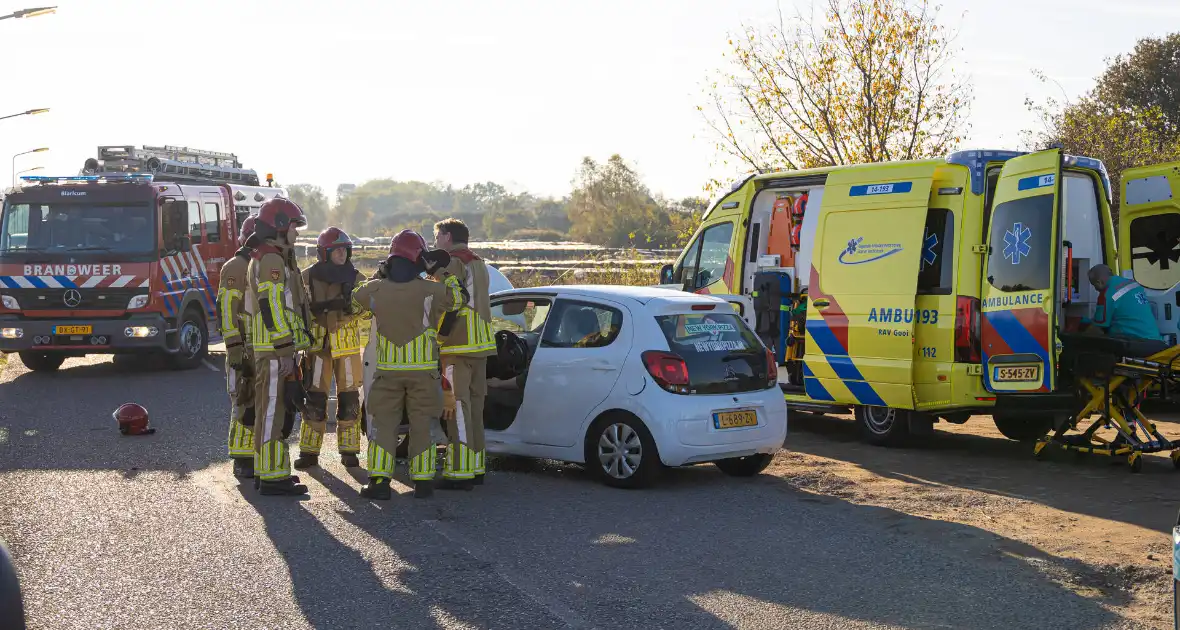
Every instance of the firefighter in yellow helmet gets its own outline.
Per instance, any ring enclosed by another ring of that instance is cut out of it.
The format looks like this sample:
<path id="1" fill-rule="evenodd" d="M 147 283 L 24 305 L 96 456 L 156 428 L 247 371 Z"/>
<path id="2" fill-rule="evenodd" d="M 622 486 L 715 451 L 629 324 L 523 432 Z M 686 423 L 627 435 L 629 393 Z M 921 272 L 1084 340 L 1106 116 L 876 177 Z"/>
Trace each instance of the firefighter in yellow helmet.
<path id="1" fill-rule="evenodd" d="M 497 351 L 491 325 L 489 275 L 486 264 L 468 248 L 469 232 L 467 226 L 459 219 L 448 219 L 435 224 L 435 243 L 437 248 L 448 251 L 451 257 L 446 272 L 458 279 L 466 294 L 464 305 L 456 313 L 445 316 L 438 329 L 443 371 L 451 387 L 453 396 L 444 412 L 450 438 L 444 471 L 445 487 L 469 490 L 472 486 L 483 483 L 486 467 L 483 411 L 487 392 L 486 368 L 487 358 Z"/>
<path id="2" fill-rule="evenodd" d="M 351 260 L 352 241 L 344 231 L 331 226 L 320 234 L 317 240 L 318 261 L 302 272 L 304 284 L 308 289 L 311 315 L 312 346 L 305 357 L 303 372 L 307 395 L 307 403 L 300 430 L 300 455 L 293 464 L 296 469 L 304 469 L 317 465 L 327 422 L 328 396 L 334 380 L 337 394 L 337 448 L 345 467 L 359 467 L 360 437 L 360 389 L 363 378 L 363 368 L 360 323 L 365 310 L 353 298 L 354 289 L 365 282 L 365 276 L 355 268 Z"/>
<path id="3" fill-rule="evenodd" d="M 436 272 L 449 261 L 446 252 L 429 252 L 423 236 L 405 229 L 392 240 L 389 257 L 378 272 L 378 277 L 357 289 L 353 297 L 371 311 L 376 323 L 377 370 L 365 399 L 372 415 L 368 430 L 368 452 L 369 483 L 361 488 L 361 497 L 386 500 L 391 497 L 390 480 L 394 470 L 400 425 L 405 411 L 410 426 L 409 445 L 410 474 L 415 486 L 415 497 L 424 498 L 432 495 L 435 473 L 436 445 L 431 442 L 431 428 L 438 420 L 444 407 L 435 324 L 445 313 L 455 310 L 465 301 L 457 278 L 444 274 L 442 283 L 430 280 L 428 274 Z"/>
<path id="4" fill-rule="evenodd" d="M 253 358 L 249 348 L 250 326 L 244 307 L 244 299 L 247 286 L 247 273 L 252 249 L 244 244 L 254 234 L 255 219 L 252 215 L 243 222 L 239 239 L 243 246 L 221 268 L 217 300 L 220 332 L 226 347 L 226 375 L 231 407 L 231 414 L 228 438 L 228 453 L 232 460 L 234 476 L 241 478 L 254 478 L 254 453 Z"/>
<path id="5" fill-rule="evenodd" d="M 291 472 L 291 464 L 286 441 L 294 416 L 287 411 L 294 399 L 301 403 L 301 386 L 297 379 L 298 353 L 311 345 L 307 325 L 307 306 L 305 292 L 293 250 L 298 228 L 307 225 L 303 213 L 297 204 L 285 198 L 273 198 L 261 205 L 255 224 L 255 233 L 248 243 L 254 248 L 247 272 L 246 308 L 252 324 L 251 339 L 254 358 L 255 456 L 256 486 L 263 495 L 301 495 L 308 491 Z M 300 396 L 292 396 L 291 391 L 300 391 Z"/>

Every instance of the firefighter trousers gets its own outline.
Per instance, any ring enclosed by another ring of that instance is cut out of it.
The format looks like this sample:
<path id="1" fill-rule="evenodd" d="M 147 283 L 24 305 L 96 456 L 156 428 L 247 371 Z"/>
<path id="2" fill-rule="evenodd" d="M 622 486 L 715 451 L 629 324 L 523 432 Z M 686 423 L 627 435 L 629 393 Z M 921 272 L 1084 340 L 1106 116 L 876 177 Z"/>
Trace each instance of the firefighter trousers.
<path id="1" fill-rule="evenodd" d="M 291 477 L 291 463 L 285 434 L 292 428 L 286 423 L 293 422 L 293 414 L 287 414 L 286 380 L 279 375 L 279 360 L 275 358 L 256 358 L 254 362 L 254 393 L 255 411 L 254 444 L 255 471 L 258 478 L 264 481 L 276 481 Z"/>
<path id="2" fill-rule="evenodd" d="M 231 414 L 228 438 L 228 453 L 231 458 L 252 458 L 254 454 L 254 437 L 253 433 L 254 417 L 254 390 L 252 357 L 247 353 L 242 369 L 236 369 L 230 365 L 227 357 L 226 365 L 227 387 L 231 405 Z"/>
<path id="3" fill-rule="evenodd" d="M 370 477 L 392 477 L 395 466 L 396 451 L 399 440 L 399 430 L 404 410 L 408 418 L 410 431 L 408 452 L 410 475 L 413 480 L 433 480 L 436 467 L 436 446 L 431 439 L 431 423 L 437 423 L 443 408 L 443 396 L 440 373 L 436 370 L 422 371 L 402 371 L 378 370 L 372 382 L 372 391 L 367 393 L 367 403 L 372 418 L 368 428 L 368 446 L 367 459 Z"/>
<path id="4" fill-rule="evenodd" d="M 442 360 L 443 369 L 454 395 L 455 409 L 447 415 L 447 432 L 450 437 L 444 468 L 444 477 L 451 479 L 469 479 L 485 473 L 484 407 L 487 394 L 486 357 L 471 357 L 460 355 L 445 355 Z"/>
<path id="5" fill-rule="evenodd" d="M 330 348 L 319 352 L 307 354 L 304 367 L 307 395 L 307 407 L 302 419 L 300 434 L 300 452 L 304 454 L 318 454 L 321 449 L 324 435 L 327 430 L 327 416 L 328 396 L 335 381 L 337 396 L 337 423 L 336 428 L 338 452 L 342 454 L 356 454 L 360 452 L 360 391 L 363 368 L 362 356 L 358 353 L 333 358 Z"/>

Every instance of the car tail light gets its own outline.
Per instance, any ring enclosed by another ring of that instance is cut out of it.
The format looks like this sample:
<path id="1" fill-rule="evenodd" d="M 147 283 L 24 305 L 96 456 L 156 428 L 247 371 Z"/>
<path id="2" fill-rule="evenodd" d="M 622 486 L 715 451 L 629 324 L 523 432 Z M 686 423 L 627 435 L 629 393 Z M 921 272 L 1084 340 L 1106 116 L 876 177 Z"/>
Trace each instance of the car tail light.
<path id="1" fill-rule="evenodd" d="M 658 385 L 665 390 L 673 393 L 682 394 L 689 394 L 689 376 L 686 362 L 679 356 L 672 353 L 660 351 L 647 351 L 642 354 L 642 360 L 649 374 Z"/>
<path id="2" fill-rule="evenodd" d="M 767 386 L 768 388 L 776 386 L 778 381 L 778 369 L 777 360 L 773 352 L 769 349 L 765 349 L 767 365 Z"/>
<path id="3" fill-rule="evenodd" d="M 958 296 L 956 302 L 956 315 L 954 337 L 955 362 L 976 363 L 981 362 L 980 341 L 980 299 L 966 296 Z"/>

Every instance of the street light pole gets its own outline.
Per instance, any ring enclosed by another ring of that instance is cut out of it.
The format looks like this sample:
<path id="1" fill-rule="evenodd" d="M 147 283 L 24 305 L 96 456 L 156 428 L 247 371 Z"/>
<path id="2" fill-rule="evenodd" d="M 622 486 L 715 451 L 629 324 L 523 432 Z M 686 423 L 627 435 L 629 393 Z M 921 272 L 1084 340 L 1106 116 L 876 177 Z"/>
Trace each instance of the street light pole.
<path id="1" fill-rule="evenodd" d="M 25 173 L 41 170 L 45 167 L 42 166 L 36 166 L 36 167 L 25 169 L 14 174 L 18 176 Z"/>
<path id="2" fill-rule="evenodd" d="M 10 14 L 2 16 L 0 16 L 0 20 L 12 18 L 30 18 L 48 14 L 55 13 L 57 6 L 51 7 L 40 7 L 20 10 Z"/>
<path id="3" fill-rule="evenodd" d="M 47 108 L 41 108 L 37 109 L 33 109 L 4 116 L 0 116 L 0 120 L 19 116 L 28 115 L 32 115 L 44 113 L 48 112 L 50 110 Z"/>
<path id="4" fill-rule="evenodd" d="M 15 188 L 15 181 L 16 177 L 15 168 L 15 163 L 16 157 L 27 154 L 33 153 L 44 152 L 50 150 L 46 147 L 43 147 L 15 154 L 12 159 L 12 169 L 13 173 L 12 180 L 12 187 Z"/>

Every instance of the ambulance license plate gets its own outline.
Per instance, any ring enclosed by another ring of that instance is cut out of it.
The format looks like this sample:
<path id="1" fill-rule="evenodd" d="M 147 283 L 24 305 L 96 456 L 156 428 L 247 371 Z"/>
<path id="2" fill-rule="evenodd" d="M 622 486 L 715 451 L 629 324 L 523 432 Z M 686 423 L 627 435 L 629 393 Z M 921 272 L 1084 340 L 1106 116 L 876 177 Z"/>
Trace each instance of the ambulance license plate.
<path id="1" fill-rule="evenodd" d="M 714 413 L 714 424 L 716 429 L 724 429 L 755 426 L 757 425 L 757 416 L 756 411 L 750 410 L 743 410 L 739 411 Z"/>
<path id="2" fill-rule="evenodd" d="M 76 325 L 72 326 L 54 326 L 54 335 L 87 335 L 92 333 L 92 326 L 86 325 L 87 326 Z"/>
<path id="3" fill-rule="evenodd" d="M 1031 366 L 1012 366 L 998 367 L 994 368 L 993 381 L 998 382 L 1035 382 L 1041 380 L 1040 371 L 1040 365 L 1035 365 Z"/>

